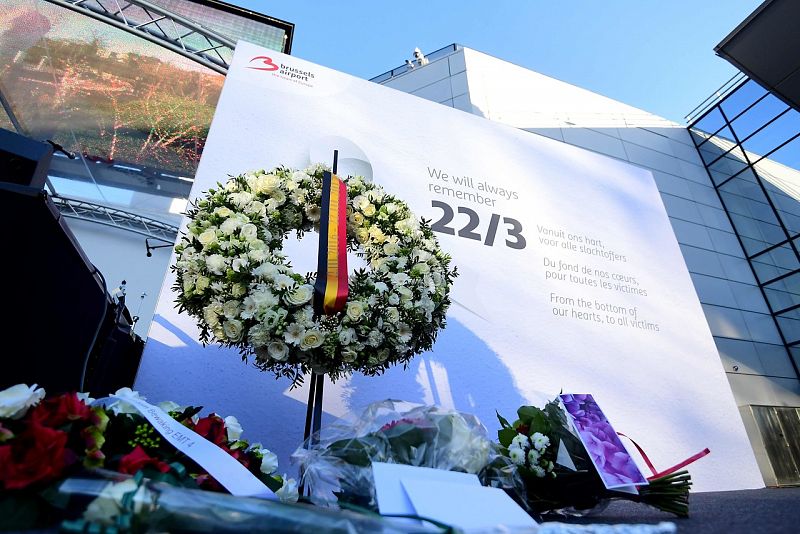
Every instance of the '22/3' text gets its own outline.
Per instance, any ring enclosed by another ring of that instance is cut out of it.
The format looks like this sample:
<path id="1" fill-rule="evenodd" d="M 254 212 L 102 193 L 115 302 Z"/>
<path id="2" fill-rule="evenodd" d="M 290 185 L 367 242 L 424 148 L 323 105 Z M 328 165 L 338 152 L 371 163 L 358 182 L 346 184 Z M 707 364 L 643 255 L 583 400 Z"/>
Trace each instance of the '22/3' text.
<path id="1" fill-rule="evenodd" d="M 432 207 L 441 209 L 443 213 L 439 219 L 430 226 L 433 231 L 479 241 L 483 241 L 485 246 L 493 246 L 501 218 L 499 214 L 492 214 L 490 219 L 485 238 L 479 233 L 474 231 L 480 224 L 480 217 L 474 210 L 461 206 L 457 206 L 457 212 L 468 216 L 468 222 L 458 231 L 449 226 L 455 215 L 453 207 L 443 201 L 431 200 Z M 507 238 L 504 243 L 511 249 L 524 249 L 526 245 L 526 240 L 522 233 L 523 228 L 519 221 L 510 217 L 502 217 L 502 221 L 506 227 Z"/>

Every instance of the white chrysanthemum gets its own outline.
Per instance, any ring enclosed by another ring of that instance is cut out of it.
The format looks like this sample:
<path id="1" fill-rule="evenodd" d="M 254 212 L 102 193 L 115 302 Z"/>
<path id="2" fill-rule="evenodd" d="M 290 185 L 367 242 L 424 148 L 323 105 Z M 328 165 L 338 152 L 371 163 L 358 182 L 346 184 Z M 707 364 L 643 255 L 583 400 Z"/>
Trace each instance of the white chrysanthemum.
<path id="1" fill-rule="evenodd" d="M 321 215 L 321 210 L 319 206 L 315 205 L 310 205 L 305 208 L 305 212 L 310 221 L 315 222 L 319 222 Z"/>
<path id="2" fill-rule="evenodd" d="M 219 254 L 212 254 L 206 258 L 206 267 L 211 273 L 219 275 L 223 274 L 227 267 L 225 258 Z"/>
<path id="3" fill-rule="evenodd" d="M 274 276 L 273 281 L 275 287 L 279 290 L 285 290 L 291 288 L 295 283 L 294 279 L 287 275 L 282 273 Z"/>
<path id="4" fill-rule="evenodd" d="M 532 437 L 533 447 L 537 450 L 541 451 L 545 449 L 551 443 L 548 437 L 538 432 L 535 432 Z"/>
<path id="5" fill-rule="evenodd" d="M 537 450 L 532 448 L 528 451 L 527 458 L 528 462 L 531 466 L 539 464 L 538 463 L 540 458 L 540 454 Z"/>
<path id="6" fill-rule="evenodd" d="M 541 467 L 537 465 L 533 465 L 532 467 L 531 465 L 531 470 L 534 474 L 535 476 L 539 478 L 543 478 L 546 474 L 545 470 Z"/>
<path id="7" fill-rule="evenodd" d="M 525 454 L 523 450 L 518 448 L 510 448 L 509 451 L 509 457 L 515 465 L 523 465 L 525 462 Z"/>
<path id="8" fill-rule="evenodd" d="M 305 332 L 305 328 L 301 325 L 297 323 L 291 323 L 286 329 L 284 333 L 284 338 L 287 343 L 298 345 L 300 344 L 304 336 Z"/>
<path id="9" fill-rule="evenodd" d="M 526 435 L 522 434 L 518 434 L 512 439 L 511 446 L 514 447 L 524 449 L 530 446 L 530 440 Z"/>

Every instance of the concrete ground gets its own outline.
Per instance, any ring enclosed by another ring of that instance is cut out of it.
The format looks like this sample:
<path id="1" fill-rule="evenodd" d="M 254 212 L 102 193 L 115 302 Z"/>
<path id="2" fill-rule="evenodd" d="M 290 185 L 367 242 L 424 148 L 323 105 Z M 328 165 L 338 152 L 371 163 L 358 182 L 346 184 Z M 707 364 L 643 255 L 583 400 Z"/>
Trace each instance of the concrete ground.
<path id="1" fill-rule="evenodd" d="M 580 518 L 558 519 L 563 522 L 584 524 L 591 523 L 645 523 L 654 524 L 664 521 L 671 521 L 676 524 L 678 533 L 698 533 L 702 534 L 723 533 L 727 534 L 800 533 L 800 487 L 792 488 L 772 488 L 724 492 L 692 493 L 690 496 L 689 517 L 684 519 L 678 518 L 645 505 L 624 501 L 612 501 L 606 509 L 596 514 Z"/>

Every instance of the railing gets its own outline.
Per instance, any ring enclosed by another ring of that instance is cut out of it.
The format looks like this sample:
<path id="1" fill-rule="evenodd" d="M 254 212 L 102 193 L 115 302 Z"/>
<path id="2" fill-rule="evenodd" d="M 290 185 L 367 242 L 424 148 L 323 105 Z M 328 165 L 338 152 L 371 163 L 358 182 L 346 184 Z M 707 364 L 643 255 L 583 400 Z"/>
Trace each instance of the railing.
<path id="1" fill-rule="evenodd" d="M 51 198 L 62 214 L 66 217 L 92 222 L 135 233 L 156 240 L 171 244 L 176 241 L 178 234 L 178 227 L 164 222 L 123 210 L 85 201 L 52 194 Z"/>
<path id="2" fill-rule="evenodd" d="M 744 73 L 739 72 L 732 77 L 719 88 L 685 116 L 686 123 L 690 125 L 698 118 L 746 81 L 747 77 Z"/>
<path id="3" fill-rule="evenodd" d="M 380 84 L 397 76 L 409 72 L 409 68 L 408 65 L 404 64 L 368 80 Z M 425 58 L 432 62 L 447 56 L 458 50 L 463 48 L 463 46 L 456 43 L 452 44 L 425 55 Z"/>
<path id="4" fill-rule="evenodd" d="M 124 30 L 146 40 L 164 47 L 222 74 L 228 70 L 236 43 L 187 19 L 144 0 L 45 0 Z"/>

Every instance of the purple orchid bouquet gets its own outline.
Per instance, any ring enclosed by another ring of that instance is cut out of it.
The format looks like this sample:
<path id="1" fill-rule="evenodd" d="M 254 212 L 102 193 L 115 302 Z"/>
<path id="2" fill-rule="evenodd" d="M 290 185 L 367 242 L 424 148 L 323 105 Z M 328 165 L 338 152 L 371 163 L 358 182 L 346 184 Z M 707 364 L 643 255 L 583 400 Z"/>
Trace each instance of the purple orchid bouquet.
<path id="1" fill-rule="evenodd" d="M 512 424 L 498 413 L 501 428 L 498 433 L 501 450 L 517 468 L 525 487 L 525 501 L 531 511 L 540 514 L 579 514 L 590 510 L 610 499 L 624 499 L 647 504 L 680 517 L 688 516 L 688 496 L 691 483 L 690 475 L 684 470 L 645 479 L 637 468 L 597 404 L 582 395 L 564 395 L 546 404 L 543 409 L 532 406 L 522 406 L 517 411 L 517 418 Z M 635 486 L 638 493 L 615 491 L 612 487 Z M 581 439 L 582 432 L 587 438 L 588 448 Z"/>

